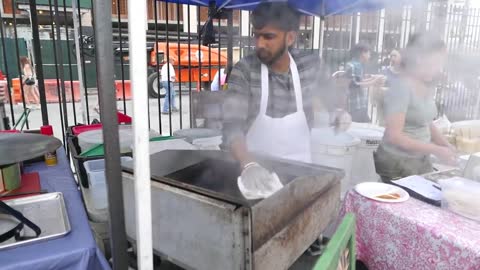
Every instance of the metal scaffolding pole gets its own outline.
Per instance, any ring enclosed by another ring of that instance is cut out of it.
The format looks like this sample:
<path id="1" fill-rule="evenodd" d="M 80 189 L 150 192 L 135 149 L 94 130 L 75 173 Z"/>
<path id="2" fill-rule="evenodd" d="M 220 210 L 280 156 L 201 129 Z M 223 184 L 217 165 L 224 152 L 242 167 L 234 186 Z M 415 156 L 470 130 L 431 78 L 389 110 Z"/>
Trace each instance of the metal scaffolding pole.
<path id="1" fill-rule="evenodd" d="M 86 101 L 86 90 L 85 83 L 83 79 L 83 68 L 84 68 L 82 59 L 81 54 L 80 38 L 79 21 L 81 16 L 79 7 L 77 7 L 77 0 L 71 0 L 72 10 L 72 14 L 74 27 L 75 51 L 77 67 L 78 78 L 79 82 L 79 87 L 81 92 L 80 96 L 81 100 L 81 108 L 82 122 L 88 124 L 87 110 Z M 78 15 L 77 13 L 78 10 Z"/>
<path id="2" fill-rule="evenodd" d="M 40 99 L 42 119 L 42 122 L 44 126 L 48 125 L 49 123 L 47 107 L 44 79 L 43 69 L 43 65 L 41 53 L 41 47 L 39 35 L 39 31 L 36 4 L 36 0 L 30 0 L 30 11 L 29 9 L 30 14 L 32 31 L 34 58 L 36 65 L 35 69 L 36 71 L 36 75 L 38 83 L 38 87 Z"/>
<path id="3" fill-rule="evenodd" d="M 123 188 L 119 179 L 121 179 L 120 152 L 116 100 L 115 91 L 111 88 L 114 82 L 113 67 L 114 62 L 113 57 L 112 14 L 112 1 L 94 1 L 94 28 L 96 37 L 102 37 L 95 39 L 96 50 L 97 80 L 99 90 L 101 123 L 103 123 L 103 139 L 105 150 L 106 179 L 108 194 L 109 223 L 113 261 L 113 269 L 128 269 L 127 245 L 124 216 Z"/>
<path id="4" fill-rule="evenodd" d="M 59 10 L 58 6 L 59 4 L 58 0 L 54 0 L 55 19 L 56 35 L 56 41 L 54 38 L 54 42 L 57 42 L 57 48 L 56 52 L 59 63 L 55 64 L 60 67 L 58 69 L 59 71 L 61 92 L 62 108 L 63 112 L 64 128 L 67 129 L 68 127 L 68 113 L 66 103 L 65 85 L 64 68 L 63 51 L 61 41 L 61 36 L 60 19 Z M 62 129 L 62 133 L 66 132 Z M 66 144 L 66 141 L 63 142 Z"/>

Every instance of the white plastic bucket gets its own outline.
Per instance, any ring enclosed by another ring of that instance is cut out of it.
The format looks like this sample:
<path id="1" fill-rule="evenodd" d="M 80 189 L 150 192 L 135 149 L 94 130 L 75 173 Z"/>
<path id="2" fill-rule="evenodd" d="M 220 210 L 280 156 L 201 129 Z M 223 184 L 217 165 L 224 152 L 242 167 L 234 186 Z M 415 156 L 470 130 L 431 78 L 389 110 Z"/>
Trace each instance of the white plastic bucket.
<path id="1" fill-rule="evenodd" d="M 330 125 L 330 116 L 329 112 L 325 111 L 314 112 L 314 120 L 315 128 L 322 128 L 329 127 Z"/>
<path id="2" fill-rule="evenodd" d="M 315 164 L 342 169 L 345 171 L 345 177 L 342 181 L 342 195 L 352 187 L 351 179 L 352 175 L 352 165 L 354 156 L 357 151 L 357 148 L 360 143 L 359 139 L 346 133 L 335 134 L 332 128 L 314 128 L 311 132 L 311 144 L 312 162 Z"/>
<path id="3" fill-rule="evenodd" d="M 360 139 L 361 141 L 355 156 L 352 168 L 353 182 L 357 183 L 373 181 L 379 181 L 380 179 L 375 169 L 373 154 L 376 151 L 382 140 L 384 132 L 384 128 L 371 124 L 353 123 L 347 132 L 351 135 Z"/>
<path id="4" fill-rule="evenodd" d="M 352 123 L 351 126 L 347 132 L 353 136 L 357 137 L 357 138 L 361 139 L 361 147 L 365 148 L 369 148 L 375 151 L 381 143 L 385 129 L 382 127 L 376 125 L 364 123 Z"/>
<path id="5" fill-rule="evenodd" d="M 98 159 L 96 160 L 85 161 L 84 163 L 84 167 L 87 175 L 89 186 L 90 188 L 94 188 L 96 186 L 101 185 L 105 185 L 106 181 L 105 180 L 105 160 L 103 159 Z M 122 164 L 133 161 L 134 160 L 130 157 L 121 157 L 121 162 Z"/>

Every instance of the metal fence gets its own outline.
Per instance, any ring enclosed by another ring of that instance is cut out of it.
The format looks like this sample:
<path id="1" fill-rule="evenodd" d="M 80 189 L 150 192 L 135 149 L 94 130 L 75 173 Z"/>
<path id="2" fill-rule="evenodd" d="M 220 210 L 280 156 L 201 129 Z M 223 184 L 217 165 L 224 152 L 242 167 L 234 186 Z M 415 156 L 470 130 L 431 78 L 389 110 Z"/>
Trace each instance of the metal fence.
<path id="1" fill-rule="evenodd" d="M 95 33 L 105 33 L 95 28 L 95 13 L 103 9 L 95 10 L 92 0 L 31 0 L 27 2 L 16 0 L 3 0 L 0 12 L 0 66 L 7 89 L 6 113 L 11 126 L 17 123 L 20 115 L 29 107 L 30 88 L 25 86 L 22 76 L 24 72 L 20 58 L 29 57 L 36 73 L 42 108 L 31 113 L 26 128 L 35 129 L 48 123 L 54 126 L 56 137 L 62 137 L 65 145 L 67 127 L 81 123 L 88 124 L 99 118 L 98 104 L 99 96 L 106 100 L 106 93 L 113 93 L 117 99 L 117 109 L 126 114 L 132 114 L 131 90 L 150 96 L 148 126 L 164 135 L 170 135 L 176 130 L 195 126 L 218 127 L 221 123 L 221 102 L 224 91 L 212 91 L 212 81 L 220 88 L 220 79 L 215 81 L 216 74 L 223 69 L 229 70 L 236 61 L 253 51 L 254 42 L 252 38 L 248 11 L 216 11 L 214 7 L 196 7 L 188 5 L 168 4 L 153 0 L 148 0 L 149 18 L 146 22 L 148 58 L 148 89 L 130 89 L 129 56 L 126 0 L 112 0 L 112 32 L 108 29 L 105 34 L 112 35 L 114 60 L 109 63 L 98 57 L 96 44 L 100 44 L 102 55 L 106 56 L 105 47 L 110 46 L 109 37 L 97 37 Z M 298 40 L 295 47 L 321 56 L 326 67 L 332 73 L 341 69 L 349 59 L 349 52 L 352 46 L 361 41 L 368 43 L 372 48 L 373 56 L 367 67 L 368 73 L 379 73 L 391 49 L 405 47 L 411 33 L 426 30 L 441 32 L 449 48 L 449 59 L 445 75 L 438 82 L 436 98 L 440 113 L 445 114 L 452 120 L 458 120 L 478 118 L 478 107 L 480 103 L 477 60 L 480 54 L 480 11 L 463 7 L 448 6 L 441 2 L 432 1 L 415 8 L 408 6 L 398 9 L 385 9 L 372 12 L 333 16 L 324 18 L 302 17 Z M 178 113 L 170 102 L 166 114 L 162 114 L 162 106 L 165 100 L 161 85 L 161 67 L 172 56 L 176 74 L 175 93 L 177 91 Z M 106 79 L 110 74 L 105 74 L 105 65 L 110 65 L 116 77 L 115 83 L 109 87 Z M 107 171 L 109 188 L 120 172 L 118 161 L 116 169 Z M 97 87 L 97 66 L 100 62 L 104 76 L 98 91 Z M 116 155 L 106 155 L 107 162 L 113 162 Z M 124 219 L 119 215 L 111 215 L 121 223 Z M 97 1 L 94 6 L 101 7 L 105 2 Z M 110 192 L 119 198 L 123 192 Z"/>
<path id="2" fill-rule="evenodd" d="M 147 38 L 148 58 L 148 89 L 135 89 L 151 97 L 149 104 L 149 127 L 167 136 L 179 129 L 202 125 L 202 117 L 213 111 L 218 111 L 222 93 L 210 91 L 212 82 L 218 70 L 229 67 L 244 56 L 252 52 L 254 44 L 251 34 L 249 12 L 240 10 L 217 12 L 213 8 L 174 4 L 150 0 L 148 4 Z M 0 1 L 3 6 L 1 15 L 0 69 L 6 77 L 9 91 L 6 109 L 11 125 L 15 123 L 18 117 L 27 108 L 24 84 L 18 79 L 23 72 L 19 60 L 21 56 L 29 56 L 38 76 L 40 65 L 44 81 L 49 120 L 56 129 L 55 136 L 62 137 L 66 127 L 99 119 L 96 73 L 96 54 L 92 0 L 38 0 L 34 15 L 28 2 L 16 0 Z M 405 47 L 410 34 L 424 30 L 433 30 L 443 34 L 449 50 L 449 63 L 444 77 L 439 83 L 436 97 L 440 114 L 445 114 L 452 120 L 476 119 L 478 112 L 478 68 L 476 59 L 480 59 L 480 10 L 446 5 L 444 1 L 432 1 L 416 7 L 406 6 L 400 9 L 384 9 L 372 12 L 333 16 L 323 18 L 303 16 L 296 48 L 319 54 L 331 73 L 342 68 L 349 59 L 350 48 L 360 41 L 368 43 L 372 49 L 372 58 L 366 69 L 370 74 L 379 72 L 392 49 Z M 132 113 L 129 73 L 129 57 L 126 0 L 112 0 L 113 49 L 115 62 L 111 64 L 117 81 L 110 91 L 115 91 L 118 101 L 117 108 L 127 115 Z M 175 89 L 177 94 L 178 112 L 171 105 L 166 115 L 161 113 L 165 92 L 159 79 L 164 60 L 173 56 L 176 75 Z M 40 111 L 33 111 L 26 128 L 37 128 L 42 124 Z M 37 45 L 32 37 L 34 32 L 38 32 L 40 41 Z M 220 118 L 205 125 L 218 126 Z M 42 57 L 33 52 L 37 46 Z"/>

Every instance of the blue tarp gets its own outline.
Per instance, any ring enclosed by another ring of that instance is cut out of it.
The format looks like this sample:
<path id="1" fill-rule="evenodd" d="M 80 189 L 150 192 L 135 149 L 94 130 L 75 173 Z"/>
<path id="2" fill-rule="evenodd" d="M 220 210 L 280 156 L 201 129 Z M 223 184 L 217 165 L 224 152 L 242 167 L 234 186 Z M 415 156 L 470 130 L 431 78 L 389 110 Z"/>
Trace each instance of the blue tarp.
<path id="1" fill-rule="evenodd" d="M 381 8 L 389 6 L 400 6 L 407 3 L 421 2 L 422 1 L 408 0 L 268 0 L 271 2 L 287 2 L 289 3 L 298 10 L 305 14 L 317 16 L 326 16 L 340 14 L 346 14 L 354 12 L 358 12 L 381 9 Z M 216 0 L 216 4 L 217 8 L 225 8 L 251 10 L 262 1 L 256 0 Z M 160 0 L 162 1 L 175 3 L 208 6 L 209 0 Z"/>

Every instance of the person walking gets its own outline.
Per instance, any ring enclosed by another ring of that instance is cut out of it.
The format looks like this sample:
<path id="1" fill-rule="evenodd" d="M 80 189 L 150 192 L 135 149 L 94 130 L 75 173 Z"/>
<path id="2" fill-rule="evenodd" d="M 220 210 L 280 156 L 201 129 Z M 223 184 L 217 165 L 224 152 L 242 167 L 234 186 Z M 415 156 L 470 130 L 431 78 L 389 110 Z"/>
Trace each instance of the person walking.
<path id="1" fill-rule="evenodd" d="M 23 75 L 22 78 L 23 88 L 24 92 L 25 100 L 24 99 L 25 105 L 31 106 L 31 109 L 36 109 L 40 102 L 38 90 L 33 70 L 31 64 L 29 57 L 21 56 L 20 61 Z"/>
<path id="2" fill-rule="evenodd" d="M 166 89 L 166 94 L 163 105 L 162 114 L 169 114 L 170 110 L 173 112 L 177 112 L 179 110 L 175 106 L 175 91 L 173 86 L 173 82 L 175 82 L 176 74 L 173 65 L 172 65 L 174 61 L 172 57 L 169 57 L 166 62 L 161 69 L 161 83 L 162 87 Z"/>

